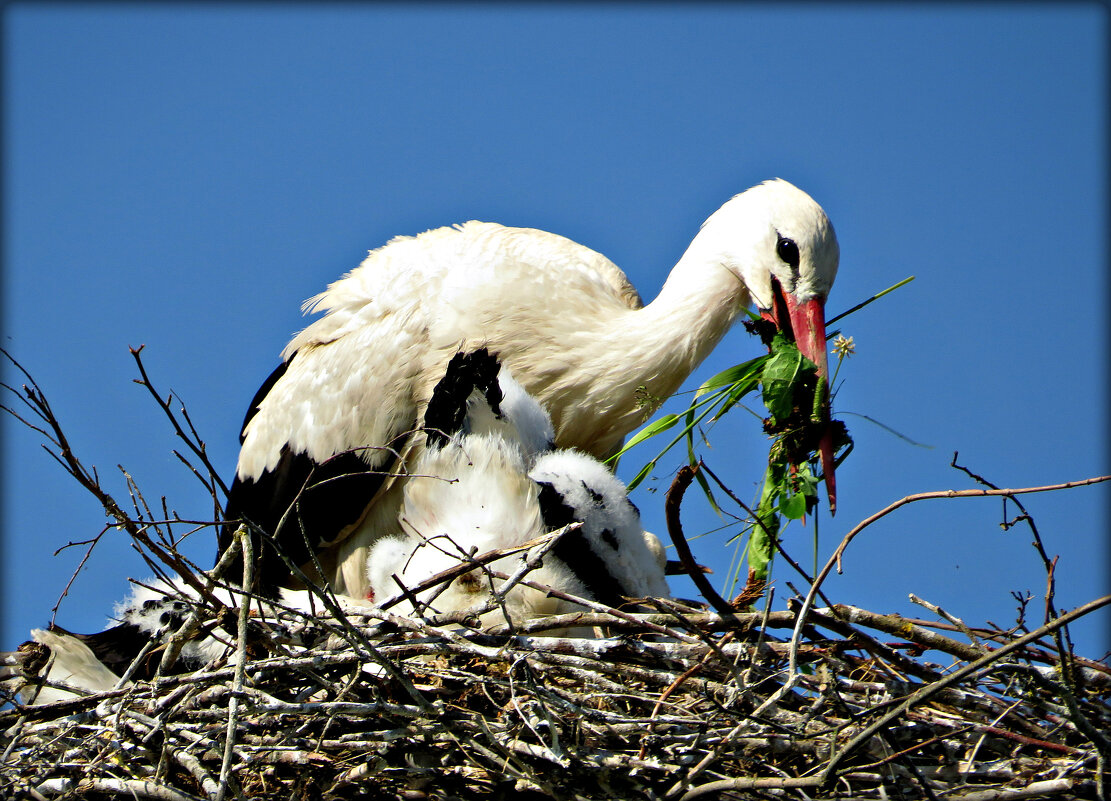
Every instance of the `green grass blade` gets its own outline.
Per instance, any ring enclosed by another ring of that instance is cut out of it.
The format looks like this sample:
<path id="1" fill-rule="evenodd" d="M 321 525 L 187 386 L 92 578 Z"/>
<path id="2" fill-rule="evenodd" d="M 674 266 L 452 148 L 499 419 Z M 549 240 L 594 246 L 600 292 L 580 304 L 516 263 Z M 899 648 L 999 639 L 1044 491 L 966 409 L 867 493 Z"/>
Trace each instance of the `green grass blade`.
<path id="1" fill-rule="evenodd" d="M 646 440 L 659 434 L 660 433 L 673 427 L 679 422 L 679 416 L 673 413 L 669 413 L 641 429 L 625 446 L 622 451 L 623 452 Z"/>
<path id="2" fill-rule="evenodd" d="M 915 280 L 913 275 L 906 278 L 892 286 L 872 296 L 866 300 L 852 307 L 846 311 L 826 321 L 827 328 L 835 322 L 863 308 L 883 296 Z"/>
<path id="3" fill-rule="evenodd" d="M 766 361 L 771 357 L 767 353 L 741 364 L 736 365 L 718 373 L 707 380 L 700 386 L 695 395 L 696 399 L 714 389 L 748 380 L 753 376 L 759 377 Z"/>
<path id="4" fill-rule="evenodd" d="M 636 487 L 655 469 L 656 461 L 653 460 L 642 467 L 640 471 L 636 475 L 627 485 L 627 490 L 631 492 Z"/>

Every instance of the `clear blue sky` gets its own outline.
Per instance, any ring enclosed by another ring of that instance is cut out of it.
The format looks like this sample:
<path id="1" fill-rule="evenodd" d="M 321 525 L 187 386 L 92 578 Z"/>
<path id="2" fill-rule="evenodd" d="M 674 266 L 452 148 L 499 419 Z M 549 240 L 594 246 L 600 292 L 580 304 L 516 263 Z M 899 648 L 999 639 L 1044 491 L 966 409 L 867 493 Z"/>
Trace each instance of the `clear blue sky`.
<path id="1" fill-rule="evenodd" d="M 244 409 L 292 333 L 304 325 L 299 305 L 391 237 L 474 218 L 548 229 L 595 248 L 623 267 L 646 298 L 652 298 L 704 218 L 730 196 L 768 177 L 784 177 L 811 193 L 833 218 L 842 248 L 841 272 L 827 308 L 832 315 L 912 273 L 918 280 L 843 323 L 858 352 L 842 369 L 837 409 L 873 417 L 933 449 L 913 447 L 860 417 L 846 416 L 857 447 L 839 473 L 841 504 L 836 520 L 821 519 L 822 561 L 851 525 L 910 492 L 972 486 L 948 465 L 952 455 L 1002 487 L 1041 485 L 1108 473 L 1107 369 L 1106 9 L 1093 4 L 615 5 L 123 5 L 15 3 L 4 10 L 4 344 L 45 388 L 78 453 L 124 499 L 123 464 L 152 502 L 161 496 L 184 517 L 210 516 L 203 489 L 173 456 L 173 432 L 134 378 L 128 346 L 145 344 L 145 362 L 158 385 L 183 397 L 216 465 L 230 478 Z M 1024 527 L 1002 532 L 999 500 L 949 500 L 912 505 L 864 531 L 825 590 L 836 600 L 877 610 L 929 615 L 906 600 L 911 591 L 976 624 L 1014 622 L 1013 590 L 1044 594 L 1045 575 Z M 3 649 L 45 622 L 80 553 L 54 549 L 95 535 L 105 519 L 98 506 L 39 449 L 37 435 L 3 419 Z M 1071 608 L 1107 592 L 1109 487 L 1026 497 L 1050 552 L 1057 555 L 1058 607 Z M 99 630 L 131 577 L 149 576 L 122 534 L 110 533 L 97 548 L 57 619 L 72 630 Z M 757 420 L 741 410 L 713 428 L 707 460 L 744 498 L 752 497 L 767 453 Z M 661 499 L 679 455 L 634 496 L 649 529 L 664 534 Z M 696 381 L 759 352 L 759 344 L 738 328 L 696 374 Z M 722 531 L 697 539 L 697 556 L 723 579 L 732 556 Z M 1098 656 L 1108 645 L 1108 615 L 1073 628 L 1084 653 Z M 683 518 L 689 535 L 718 528 L 717 519 L 692 492 Z M 811 532 L 792 528 L 785 544 L 804 564 L 812 564 Z M 203 565 L 211 564 L 214 536 L 195 534 L 185 550 Z M 798 577 L 777 565 L 777 609 Z M 647 448 L 621 465 L 626 478 L 652 454 Z"/>

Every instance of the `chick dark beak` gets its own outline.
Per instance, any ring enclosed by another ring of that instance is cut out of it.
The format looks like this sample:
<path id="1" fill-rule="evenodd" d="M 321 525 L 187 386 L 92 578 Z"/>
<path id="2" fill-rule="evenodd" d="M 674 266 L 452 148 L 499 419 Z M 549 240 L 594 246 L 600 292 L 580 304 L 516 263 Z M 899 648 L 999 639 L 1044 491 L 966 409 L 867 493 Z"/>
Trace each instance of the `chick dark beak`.
<path id="1" fill-rule="evenodd" d="M 773 280 L 774 300 L 772 309 L 762 311 L 762 316 L 775 324 L 778 329 L 794 339 L 801 353 L 816 365 L 819 377 L 829 381 L 824 312 L 824 299 L 813 298 L 800 303 L 792 294 L 784 292 L 778 281 Z M 831 516 L 836 512 L 836 488 L 832 434 L 829 424 L 830 417 L 828 386 L 822 411 L 825 429 L 819 442 L 819 452 L 822 471 L 825 481 Z"/>

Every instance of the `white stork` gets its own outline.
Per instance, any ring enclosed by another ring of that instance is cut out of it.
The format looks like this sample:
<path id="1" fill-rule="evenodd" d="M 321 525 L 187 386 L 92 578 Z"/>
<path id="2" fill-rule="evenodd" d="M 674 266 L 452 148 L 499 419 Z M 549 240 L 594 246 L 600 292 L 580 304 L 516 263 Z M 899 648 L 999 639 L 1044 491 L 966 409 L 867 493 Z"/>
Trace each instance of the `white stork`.
<path id="1" fill-rule="evenodd" d="M 309 568 L 314 553 L 335 592 L 364 596 L 366 552 L 376 539 L 397 530 L 403 483 L 394 478 L 413 466 L 424 440 L 412 435 L 422 424 L 424 408 L 453 353 L 487 345 L 551 415 L 557 447 L 579 449 L 601 459 L 613 454 L 644 417 L 643 397 L 667 399 L 714 347 L 750 302 L 782 330 L 791 329 L 803 353 L 826 375 L 824 303 L 838 269 L 839 249 L 832 225 L 818 203 L 786 181 L 772 179 L 730 199 L 705 222 L 652 303 L 645 305 L 619 268 L 598 253 L 555 234 L 476 221 L 394 239 L 305 305 L 305 310 L 326 312 L 288 343 L 279 365 L 251 402 L 241 434 L 242 445 L 226 511 L 227 520 L 247 519 L 269 534 L 294 563 Z M 264 591 L 292 582 L 286 564 L 265 546 L 259 567 Z M 820 450 L 832 510 L 835 502 L 832 451 L 828 434 Z M 221 547 L 231 542 L 231 525 L 222 531 Z"/>
<path id="2" fill-rule="evenodd" d="M 31 684 L 20 689 L 21 700 L 39 705 L 74 698 L 81 694 L 103 692 L 120 686 L 122 677 L 146 647 L 163 644 L 184 623 L 196 598 L 195 592 L 186 586 L 178 587 L 161 580 L 154 579 L 134 586 L 130 595 L 115 606 L 114 614 L 117 624 L 95 634 L 78 634 L 57 626 L 31 631 L 32 640 L 21 645 L 18 651 L 2 655 L 0 676 L 10 688 L 21 682 L 18 677 L 30 673 L 45 681 L 41 687 Z M 210 631 L 186 641 L 178 658 L 176 670 L 201 667 L 223 655 L 229 646 L 228 639 Z M 140 660 L 131 675 L 136 678 L 151 679 L 160 663 L 162 650 L 154 649 Z M 232 600 L 226 591 L 215 589 L 227 604 Z"/>
<path id="3" fill-rule="evenodd" d="M 154 677 L 162 658 L 162 648 L 186 621 L 194 606 L 199 604 L 197 592 L 182 582 L 174 583 L 152 578 L 143 582 L 134 582 L 129 596 L 114 606 L 112 626 L 92 634 L 75 633 L 55 625 L 31 631 L 31 639 L 14 652 L 0 653 L 0 684 L 17 693 L 23 702 L 40 705 L 106 691 L 125 685 L 122 678 L 131 669 L 130 678 L 148 680 Z M 234 634 L 208 625 L 183 642 L 180 653 L 168 672 L 177 673 L 200 668 L 226 656 L 235 647 Z M 323 606 L 305 591 L 282 590 L 280 606 L 258 601 L 258 615 L 280 619 L 288 606 L 294 613 L 321 614 Z M 363 612 L 371 605 L 364 600 L 337 596 L 335 600 L 345 615 Z M 209 590 L 230 609 L 241 599 L 217 586 Z M 39 681 L 23 682 L 28 677 L 37 677 Z"/>
<path id="4" fill-rule="evenodd" d="M 404 486 L 399 533 L 382 537 L 370 549 L 366 567 L 372 596 L 379 603 L 481 553 L 519 546 L 573 522 L 583 525 L 564 534 L 527 578 L 561 591 L 616 606 L 623 605 L 625 597 L 668 596 L 663 548 L 655 536 L 644 531 L 622 483 L 596 459 L 579 451 L 550 450 L 552 427 L 544 410 L 498 364 L 496 356 L 483 349 L 454 356 L 430 398 L 425 418 L 428 440 Z M 465 612 L 482 605 L 501 584 L 477 567 L 447 584 L 414 594 L 416 599 L 436 613 Z M 483 626 L 506 619 L 503 610 L 513 622 L 580 610 L 581 606 L 519 584 L 508 593 L 501 607 L 486 612 L 479 620 Z M 521 563 L 519 553 L 492 562 L 489 569 L 512 574 Z M 412 591 L 398 610 L 413 612 Z"/>

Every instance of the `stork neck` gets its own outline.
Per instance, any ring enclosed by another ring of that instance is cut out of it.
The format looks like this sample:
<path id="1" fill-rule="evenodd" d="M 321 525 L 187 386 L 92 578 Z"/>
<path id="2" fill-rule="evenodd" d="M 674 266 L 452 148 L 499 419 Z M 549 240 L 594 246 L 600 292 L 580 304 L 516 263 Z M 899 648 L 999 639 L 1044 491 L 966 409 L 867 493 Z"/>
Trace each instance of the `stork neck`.
<path id="1" fill-rule="evenodd" d="M 749 300 L 748 292 L 736 274 L 725 266 L 720 259 L 703 257 L 696 248 L 697 240 L 672 271 L 657 297 L 636 315 L 635 335 L 642 343 L 640 348 L 629 342 L 631 349 L 645 348 L 654 350 L 658 364 L 666 365 L 669 373 L 677 374 L 673 387 L 663 388 L 669 395 L 711 351 L 730 328 Z"/>
<path id="2" fill-rule="evenodd" d="M 593 377 L 587 387 L 596 389 L 598 394 L 568 402 L 550 403 L 559 443 L 564 447 L 578 447 L 603 458 L 617 451 L 626 435 L 640 425 L 658 404 L 673 394 L 727 332 L 749 299 L 746 290 L 734 274 L 719 263 L 685 264 L 686 256 L 672 272 L 657 298 L 648 306 L 622 314 L 591 337 L 591 356 L 583 359 L 584 371 Z M 557 381 L 560 390 L 570 388 Z M 542 394 L 542 402 L 551 400 Z"/>
<path id="3" fill-rule="evenodd" d="M 624 311 L 603 320 L 575 315 L 559 315 L 560 324 L 575 326 L 566 330 L 564 352 L 546 372 L 535 370 L 535 354 L 514 353 L 511 369 L 534 378 L 528 388 L 551 413 L 559 447 L 575 447 L 603 458 L 617 451 L 627 434 L 642 424 L 657 404 L 672 395 L 726 333 L 748 300 L 748 293 L 734 273 L 724 267 L 721 260 L 693 259 L 689 249 L 652 303 L 640 309 Z"/>

